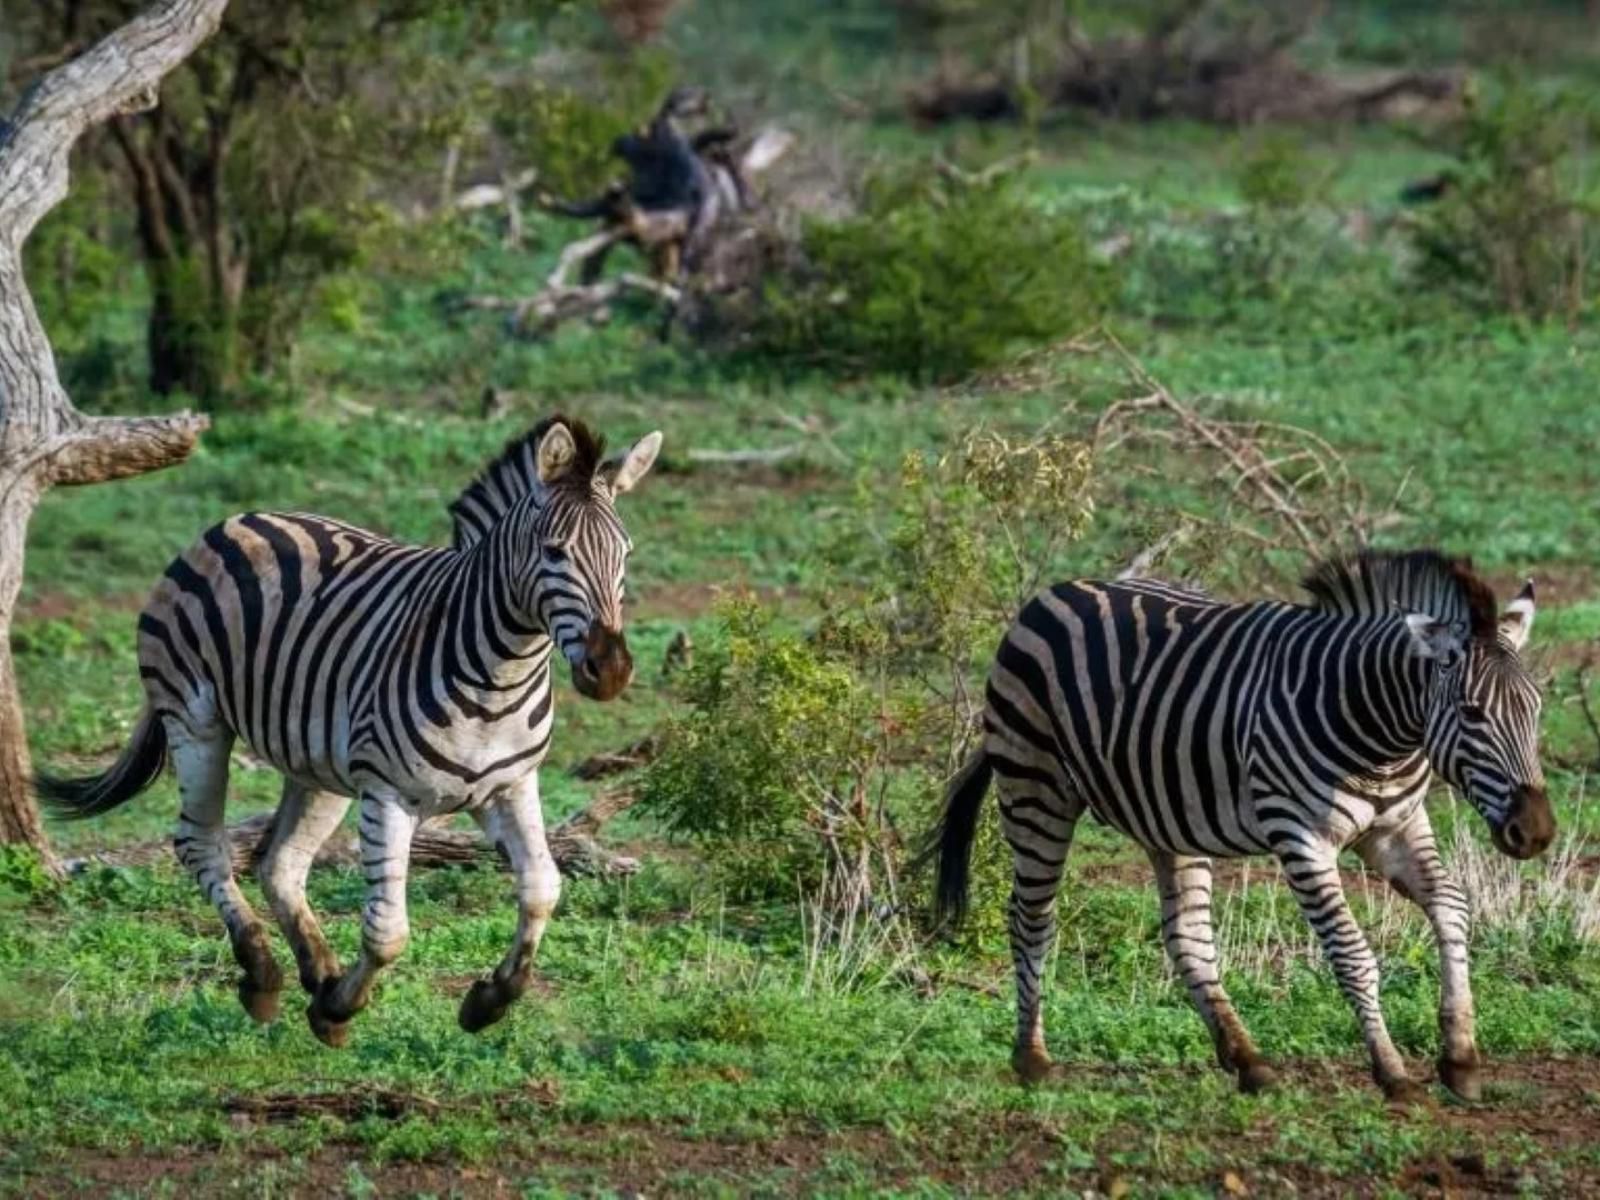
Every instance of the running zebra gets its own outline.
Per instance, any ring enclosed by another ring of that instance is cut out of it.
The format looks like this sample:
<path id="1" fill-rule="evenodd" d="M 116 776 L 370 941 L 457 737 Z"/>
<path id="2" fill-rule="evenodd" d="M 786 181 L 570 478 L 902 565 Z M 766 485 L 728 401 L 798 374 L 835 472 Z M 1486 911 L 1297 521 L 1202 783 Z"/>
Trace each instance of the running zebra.
<path id="1" fill-rule="evenodd" d="M 1212 857 L 1275 856 L 1362 1025 L 1376 1080 L 1392 1099 L 1417 1092 L 1382 1020 L 1377 962 L 1345 899 L 1337 858 L 1348 847 L 1424 910 L 1436 933 L 1442 964 L 1440 1079 L 1463 1098 L 1481 1094 L 1468 965 L 1468 907 L 1441 860 L 1423 801 L 1434 770 L 1483 816 L 1500 851 L 1520 859 L 1545 850 L 1556 831 L 1536 748 L 1541 695 L 1518 657 L 1535 615 L 1531 581 L 1503 613 L 1468 561 L 1416 551 L 1361 554 L 1318 564 L 1304 582 L 1312 603 L 1220 603 L 1196 592 L 1154 582 L 1064 583 L 1033 598 L 1006 634 L 988 680 L 983 744 L 953 782 L 936 837 L 938 907 L 958 919 L 968 898 L 968 862 L 981 802 L 993 779 L 1015 869 L 1009 923 L 1018 994 L 1014 1068 L 1028 1081 L 1048 1073 L 1041 1004 L 1041 967 L 1055 931 L 1054 902 L 1076 822 L 1086 809 L 1146 848 L 1158 879 L 1166 949 L 1212 1035 L 1219 1061 L 1248 1093 L 1274 1081 L 1219 981 L 1212 917 Z"/>
<path id="2" fill-rule="evenodd" d="M 328 1045 L 343 1045 L 351 1017 L 368 1003 L 376 977 L 403 952 L 409 933 L 405 892 L 411 839 L 420 820 L 464 810 L 506 854 L 515 873 L 519 916 L 514 943 L 491 977 L 475 982 L 460 1007 L 460 1025 L 473 1032 L 495 1022 L 529 985 L 532 960 L 558 898 L 560 879 L 545 838 L 536 773 L 548 750 L 553 724 L 552 653 L 566 658 L 576 690 L 597 701 L 615 698 L 631 680 L 632 662 L 622 629 L 624 568 L 631 545 L 613 503 L 652 467 L 662 436 L 652 432 L 619 458 L 602 462 L 602 441 L 581 424 L 556 415 L 513 442 L 452 505 L 452 548 L 407 546 L 323 517 L 294 513 L 245 513 L 213 527 L 168 567 L 139 619 L 139 661 L 146 702 L 127 747 L 106 773 L 83 779 L 39 779 L 39 794 L 60 814 L 81 819 L 109 811 L 148 787 L 171 758 L 182 799 L 174 849 L 223 917 L 242 975 L 240 999 L 258 1021 L 276 1017 L 282 978 L 264 926 L 235 881 L 224 815 L 230 749 L 237 738 L 284 775 L 283 797 L 260 875 L 265 895 L 295 954 L 313 1032 Z M 314 855 L 344 817 L 353 797 L 359 797 L 359 842 L 367 889 L 359 960 L 344 972 L 306 901 L 305 884 Z"/>

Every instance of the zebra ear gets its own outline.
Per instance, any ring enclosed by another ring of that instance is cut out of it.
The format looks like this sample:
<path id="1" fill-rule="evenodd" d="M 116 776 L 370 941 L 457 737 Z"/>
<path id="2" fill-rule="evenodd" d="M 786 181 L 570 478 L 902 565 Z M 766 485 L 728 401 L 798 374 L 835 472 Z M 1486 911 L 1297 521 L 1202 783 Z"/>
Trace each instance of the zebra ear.
<path id="1" fill-rule="evenodd" d="M 1516 650 L 1520 651 L 1528 640 L 1535 614 L 1535 600 L 1533 582 L 1530 578 L 1500 616 L 1498 626 L 1500 635 Z"/>
<path id="2" fill-rule="evenodd" d="M 558 479 L 570 469 L 576 456 L 576 444 L 570 432 L 565 425 L 557 423 L 550 426 L 538 440 L 536 466 L 539 482 L 543 485 L 549 485 Z"/>
<path id="3" fill-rule="evenodd" d="M 1425 613 L 1406 613 L 1404 619 L 1419 651 L 1423 656 L 1450 663 L 1464 651 L 1466 636 L 1465 631 L 1448 622 L 1442 622 Z"/>
<path id="4" fill-rule="evenodd" d="M 642 438 L 623 456 L 606 464 L 613 494 L 619 495 L 632 489 L 651 468 L 658 455 L 663 436 L 660 431 L 655 431 Z"/>

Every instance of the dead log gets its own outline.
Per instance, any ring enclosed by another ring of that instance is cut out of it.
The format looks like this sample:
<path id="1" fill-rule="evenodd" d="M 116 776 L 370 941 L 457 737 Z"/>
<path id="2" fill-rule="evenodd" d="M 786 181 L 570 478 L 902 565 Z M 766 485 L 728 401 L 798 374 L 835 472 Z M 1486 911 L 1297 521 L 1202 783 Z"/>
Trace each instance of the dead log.
<path id="1" fill-rule="evenodd" d="M 638 859 L 614 853 L 600 845 L 595 837 L 606 822 L 630 808 L 638 795 L 627 789 L 601 794 L 586 807 L 547 830 L 548 845 L 561 873 L 570 877 L 589 876 L 612 877 L 636 873 L 640 866 Z M 410 861 L 413 867 L 507 867 L 503 854 L 474 831 L 449 829 L 437 819 L 420 824 L 414 836 Z M 276 813 L 260 813 L 228 827 L 235 873 L 252 873 L 266 853 Z M 63 865 L 71 875 L 96 866 L 124 867 L 145 866 L 169 860 L 172 853 L 169 841 L 137 843 L 68 860 Z M 354 835 L 340 830 L 320 849 L 313 866 L 354 868 L 360 864 L 359 843 Z"/>
<path id="2" fill-rule="evenodd" d="M 567 245 L 540 292 L 523 298 L 476 296 L 462 300 L 462 307 L 508 311 L 507 328 L 513 336 L 545 336 L 567 321 L 583 319 L 599 322 L 609 318 L 611 304 L 624 294 L 644 295 L 661 302 L 667 315 L 663 337 L 691 285 L 714 279 L 718 248 L 731 234 L 738 236 L 739 218 L 757 208 L 751 180 L 781 158 L 794 143 L 791 134 L 766 128 L 745 146 L 734 129 L 718 126 L 689 137 L 680 126 L 681 119 L 705 114 L 709 104 L 702 89 L 676 88 L 644 129 L 618 139 L 612 150 L 628 167 L 628 178 L 614 182 L 592 200 L 569 202 L 541 194 L 537 202 L 550 214 L 600 222 L 596 231 Z M 649 262 L 649 273 L 602 278 L 606 261 L 618 245 L 634 246 Z"/>
<path id="3" fill-rule="evenodd" d="M 1177 117 L 1231 126 L 1277 121 L 1341 120 L 1378 121 L 1456 105 L 1465 80 L 1453 71 L 1390 71 L 1363 78 L 1310 70 L 1295 62 L 1290 52 L 1321 20 L 1322 4 L 1280 2 L 1228 12 L 1203 0 L 1179 0 L 1138 33 L 1091 38 L 1071 22 L 1056 43 L 1026 55 L 1009 73 L 984 70 L 962 75 L 946 60 L 928 83 L 910 89 L 905 99 L 910 115 L 921 124 L 940 124 L 954 120 L 1018 121 L 1041 101 L 1048 107 L 1089 109 L 1105 116 L 1142 121 Z"/>
<path id="4" fill-rule="evenodd" d="M 660 736 L 652 732 L 619 751 L 603 752 L 592 755 L 580 762 L 571 772 L 574 778 L 588 781 L 602 778 L 648 765 L 660 751 Z"/>

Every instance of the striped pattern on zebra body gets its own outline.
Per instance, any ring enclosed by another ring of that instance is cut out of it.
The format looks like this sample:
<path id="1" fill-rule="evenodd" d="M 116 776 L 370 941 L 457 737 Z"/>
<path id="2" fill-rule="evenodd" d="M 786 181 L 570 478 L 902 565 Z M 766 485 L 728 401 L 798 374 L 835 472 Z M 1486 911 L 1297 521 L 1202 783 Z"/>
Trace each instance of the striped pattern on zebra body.
<path id="1" fill-rule="evenodd" d="M 329 1044 L 343 1044 L 351 1016 L 366 1005 L 376 976 L 402 952 L 408 938 L 405 885 L 411 839 L 418 822 L 440 814 L 467 811 L 509 858 L 517 879 L 519 919 L 515 944 L 490 978 L 476 982 L 461 1006 L 461 1024 L 473 1031 L 499 1018 L 528 985 L 532 959 L 559 894 L 559 877 L 545 841 L 537 779 L 553 730 L 552 657 L 564 657 L 580 694 L 604 701 L 618 695 L 631 679 L 632 663 L 623 632 L 623 583 L 630 544 L 613 502 L 649 472 L 661 437 L 651 433 L 617 460 L 602 462 L 602 442 L 581 424 L 553 416 L 513 443 L 452 505 L 452 547 L 407 546 L 328 518 L 303 513 L 245 513 L 213 527 L 167 569 L 139 618 L 139 666 L 147 701 L 130 745 L 107 772 L 84 780 L 39 780 L 41 797 L 64 816 L 90 817 L 134 797 L 172 759 L 182 800 L 174 849 L 221 913 L 243 972 L 241 999 L 258 1020 L 276 1016 L 281 977 L 260 921 L 234 881 L 223 817 L 230 750 L 236 738 L 282 773 L 286 785 L 261 871 L 264 893 L 295 954 L 314 1032 Z M 305 880 L 316 852 L 342 819 L 358 796 L 361 858 L 368 889 L 359 961 L 343 972 L 305 898 Z"/>
<path id="2" fill-rule="evenodd" d="M 1539 691 L 1519 659 L 1535 613 L 1531 581 L 1503 613 L 1468 563 L 1431 552 L 1368 553 L 1318 564 L 1305 581 L 1312 603 L 1223 603 L 1191 590 L 1149 581 L 1065 583 L 1041 593 L 1023 609 L 999 648 L 987 685 L 983 744 L 952 784 L 937 835 L 939 908 L 958 917 L 966 904 L 968 860 L 981 802 L 992 780 L 1015 866 L 1009 923 L 1019 998 L 1014 1065 L 1026 1080 L 1047 1074 L 1040 972 L 1055 931 L 1055 900 L 1076 822 L 1086 810 L 1146 848 L 1161 895 L 1165 946 L 1212 1035 L 1219 1060 L 1250 1091 L 1274 1080 L 1220 983 L 1211 911 L 1212 857 L 1275 856 L 1361 1022 L 1378 1083 L 1393 1097 L 1415 1089 L 1387 1032 L 1379 1005 L 1377 961 L 1345 902 L 1337 856 L 1349 848 L 1428 914 L 1441 954 L 1441 1079 L 1464 1097 L 1481 1089 L 1467 963 L 1468 911 L 1464 895 L 1442 863 L 1423 802 L 1433 772 L 1445 778 L 1485 818 L 1498 849 L 1519 859 L 1541 854 L 1555 833 L 1538 756 Z"/>

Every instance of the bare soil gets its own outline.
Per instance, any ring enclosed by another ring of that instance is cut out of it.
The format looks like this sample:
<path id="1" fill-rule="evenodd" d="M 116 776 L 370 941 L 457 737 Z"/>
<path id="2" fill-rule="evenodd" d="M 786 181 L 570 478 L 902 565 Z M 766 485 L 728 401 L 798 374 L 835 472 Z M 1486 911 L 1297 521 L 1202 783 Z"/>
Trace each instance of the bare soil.
<path id="1" fill-rule="evenodd" d="M 1517 1194 L 1541 1183 L 1568 1195 L 1600 1195 L 1600 1091 L 1600 1062 L 1546 1057 L 1492 1061 L 1487 1065 L 1490 1100 L 1468 1107 L 1437 1098 L 1393 1116 L 1461 1134 L 1462 1150 L 1416 1159 L 1394 1174 L 1340 1174 L 1308 1164 L 1285 1161 L 1269 1114 L 1245 1130 L 1204 1130 L 1204 1147 L 1219 1166 L 1201 1169 L 1179 1165 L 1159 1177 L 1110 1165 L 1118 1148 L 1146 1149 L 1147 1132 L 1130 1126 L 1110 1142 L 1094 1168 L 1063 1169 L 1069 1135 L 1030 1113 L 901 1137 L 879 1126 L 830 1131 L 800 1127 L 760 1139 L 700 1138 L 671 1125 L 548 1125 L 548 1134 L 528 1127 L 527 1111 L 557 1104 L 559 1096 L 535 1085 L 506 1100 L 506 1114 L 538 1140 L 490 1163 L 370 1161 L 353 1145 L 331 1145 L 301 1159 L 253 1148 L 233 1152 L 210 1148 L 175 1154 L 89 1154 L 48 1166 L 16 1181 L 20 1196 L 139 1194 L 155 1190 L 198 1198 L 263 1190 L 296 1197 L 345 1193 L 355 1165 L 379 1195 L 515 1196 L 532 1181 L 631 1196 L 667 1194 L 715 1183 L 733 1190 L 805 1194 L 844 1182 L 827 1174 L 831 1163 L 847 1157 L 879 1187 L 907 1186 L 929 1178 L 962 1193 L 1136 1194 L 1155 1184 L 1195 1184 L 1220 1196 L 1374 1197 L 1399 1191 L 1412 1196 L 1464 1198 Z M 1353 1063 L 1282 1064 L 1315 1088 L 1370 1088 L 1364 1072 Z M 236 1106 L 235 1125 L 282 1120 L 294 1113 L 294 1097 Z M 1492 1150 L 1513 1137 L 1540 1149 L 1525 1165 L 1512 1164 Z M 386 1094 L 367 1110 L 402 1115 L 418 1110 L 403 1097 Z M 1072 1076 L 1130 1077 L 1129 1069 L 1072 1067 Z M 1559 1178 L 1545 1173 L 1557 1154 L 1564 1159 Z M 327 1110 L 327 1098 L 308 1103 L 307 1113 Z"/>

